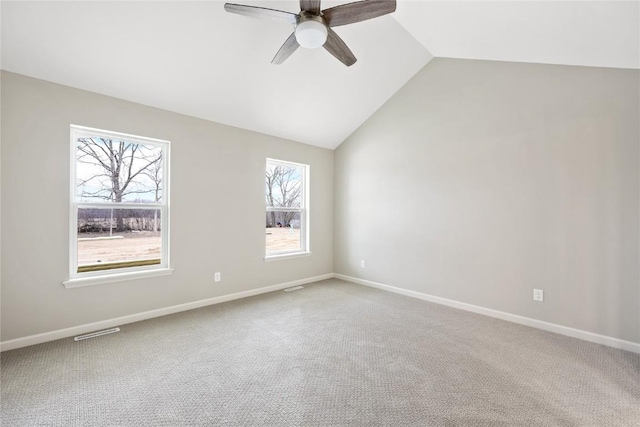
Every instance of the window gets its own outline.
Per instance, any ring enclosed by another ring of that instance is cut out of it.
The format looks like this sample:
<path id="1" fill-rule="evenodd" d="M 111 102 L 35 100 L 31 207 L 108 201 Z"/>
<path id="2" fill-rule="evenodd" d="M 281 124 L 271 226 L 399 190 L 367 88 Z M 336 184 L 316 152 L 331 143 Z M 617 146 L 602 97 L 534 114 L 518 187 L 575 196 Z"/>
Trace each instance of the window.
<path id="1" fill-rule="evenodd" d="M 76 126 L 71 126 L 71 159 L 70 280 L 64 284 L 104 282 L 113 280 L 91 280 L 125 272 L 125 277 L 142 276 L 151 271 L 157 271 L 169 268 L 168 231 L 168 188 L 169 142 Z"/>
<path id="2" fill-rule="evenodd" d="M 265 176 L 266 180 L 266 258 L 274 259 L 297 255 L 305 255 L 309 253 L 308 218 L 308 193 L 309 165 L 299 164 L 277 160 L 267 159 Z"/>

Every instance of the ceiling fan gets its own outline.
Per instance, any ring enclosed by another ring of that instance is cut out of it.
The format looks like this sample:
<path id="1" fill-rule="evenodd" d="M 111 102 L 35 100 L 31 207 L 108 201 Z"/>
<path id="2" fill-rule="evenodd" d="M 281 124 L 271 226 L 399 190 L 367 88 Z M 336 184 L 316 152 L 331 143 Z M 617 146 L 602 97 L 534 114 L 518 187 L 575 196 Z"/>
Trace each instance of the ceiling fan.
<path id="1" fill-rule="evenodd" d="M 396 8 L 396 0 L 365 0 L 341 5 L 323 10 L 320 9 L 321 0 L 300 0 L 300 7 L 301 11 L 297 14 L 284 11 L 260 7 L 228 3 L 224 6 L 226 11 L 258 18 L 265 18 L 293 24 L 295 29 L 285 42 L 272 60 L 272 64 L 281 64 L 300 46 L 312 49 L 322 47 L 347 66 L 353 65 L 357 60 L 345 43 L 332 29 L 333 27 L 360 22 L 394 12 Z"/>

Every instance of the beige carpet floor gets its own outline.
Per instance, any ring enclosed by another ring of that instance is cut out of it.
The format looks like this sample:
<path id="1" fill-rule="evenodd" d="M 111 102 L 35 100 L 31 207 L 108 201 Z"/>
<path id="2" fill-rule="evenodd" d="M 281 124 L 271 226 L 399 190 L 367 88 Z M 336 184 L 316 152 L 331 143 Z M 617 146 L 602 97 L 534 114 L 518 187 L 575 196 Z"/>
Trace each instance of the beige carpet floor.
<path id="1" fill-rule="evenodd" d="M 120 333 L 78 342 L 66 339 L 2 353 L 1 359 L 1 426 L 632 426 L 640 426 L 640 355 L 582 341 L 337 280 L 328 280 L 288 293 L 281 291 L 123 326 Z"/>

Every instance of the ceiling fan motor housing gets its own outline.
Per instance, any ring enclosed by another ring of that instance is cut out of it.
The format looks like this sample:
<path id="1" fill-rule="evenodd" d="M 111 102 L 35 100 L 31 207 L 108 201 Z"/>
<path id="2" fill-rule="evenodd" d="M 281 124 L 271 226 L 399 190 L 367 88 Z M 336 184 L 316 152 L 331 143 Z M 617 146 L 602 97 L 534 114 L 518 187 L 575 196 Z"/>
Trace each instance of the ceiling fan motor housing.
<path id="1" fill-rule="evenodd" d="M 296 24 L 295 33 L 296 40 L 300 46 L 310 49 L 314 49 L 323 46 L 327 40 L 328 32 L 327 25 L 323 17 L 303 11 L 300 14 Z"/>

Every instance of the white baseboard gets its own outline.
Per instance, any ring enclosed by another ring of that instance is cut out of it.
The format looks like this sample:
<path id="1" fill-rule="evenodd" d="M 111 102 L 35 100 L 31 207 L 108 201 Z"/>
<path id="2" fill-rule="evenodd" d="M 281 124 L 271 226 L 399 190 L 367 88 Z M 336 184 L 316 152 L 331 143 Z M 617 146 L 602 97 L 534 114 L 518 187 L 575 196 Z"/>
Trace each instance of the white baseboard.
<path id="1" fill-rule="evenodd" d="M 243 298 L 328 279 L 335 278 L 427 301 L 504 320 L 612 347 L 640 354 L 640 343 L 636 343 L 543 321 L 435 296 L 340 274 L 329 273 L 322 275 L 269 286 L 236 293 L 163 308 L 58 330 L 0 342 L 0 351 L 5 351 L 78 335 L 175 313 Z"/>
<path id="2" fill-rule="evenodd" d="M 480 314 L 552 332 L 615 348 L 624 350 L 640 354 L 640 343 L 623 340 L 586 331 L 551 323 L 505 312 L 426 294 L 349 276 L 338 274 L 334 274 L 335 278 L 350 282 L 367 286 L 427 301 L 455 308 Z"/>
<path id="3" fill-rule="evenodd" d="M 77 326 L 0 342 L 0 351 L 6 351 L 37 344 L 92 332 L 97 330 L 104 329 L 184 311 L 257 295 L 296 286 L 333 278 L 333 273 L 321 275 L 269 286 L 231 294 L 153 310 Z"/>

